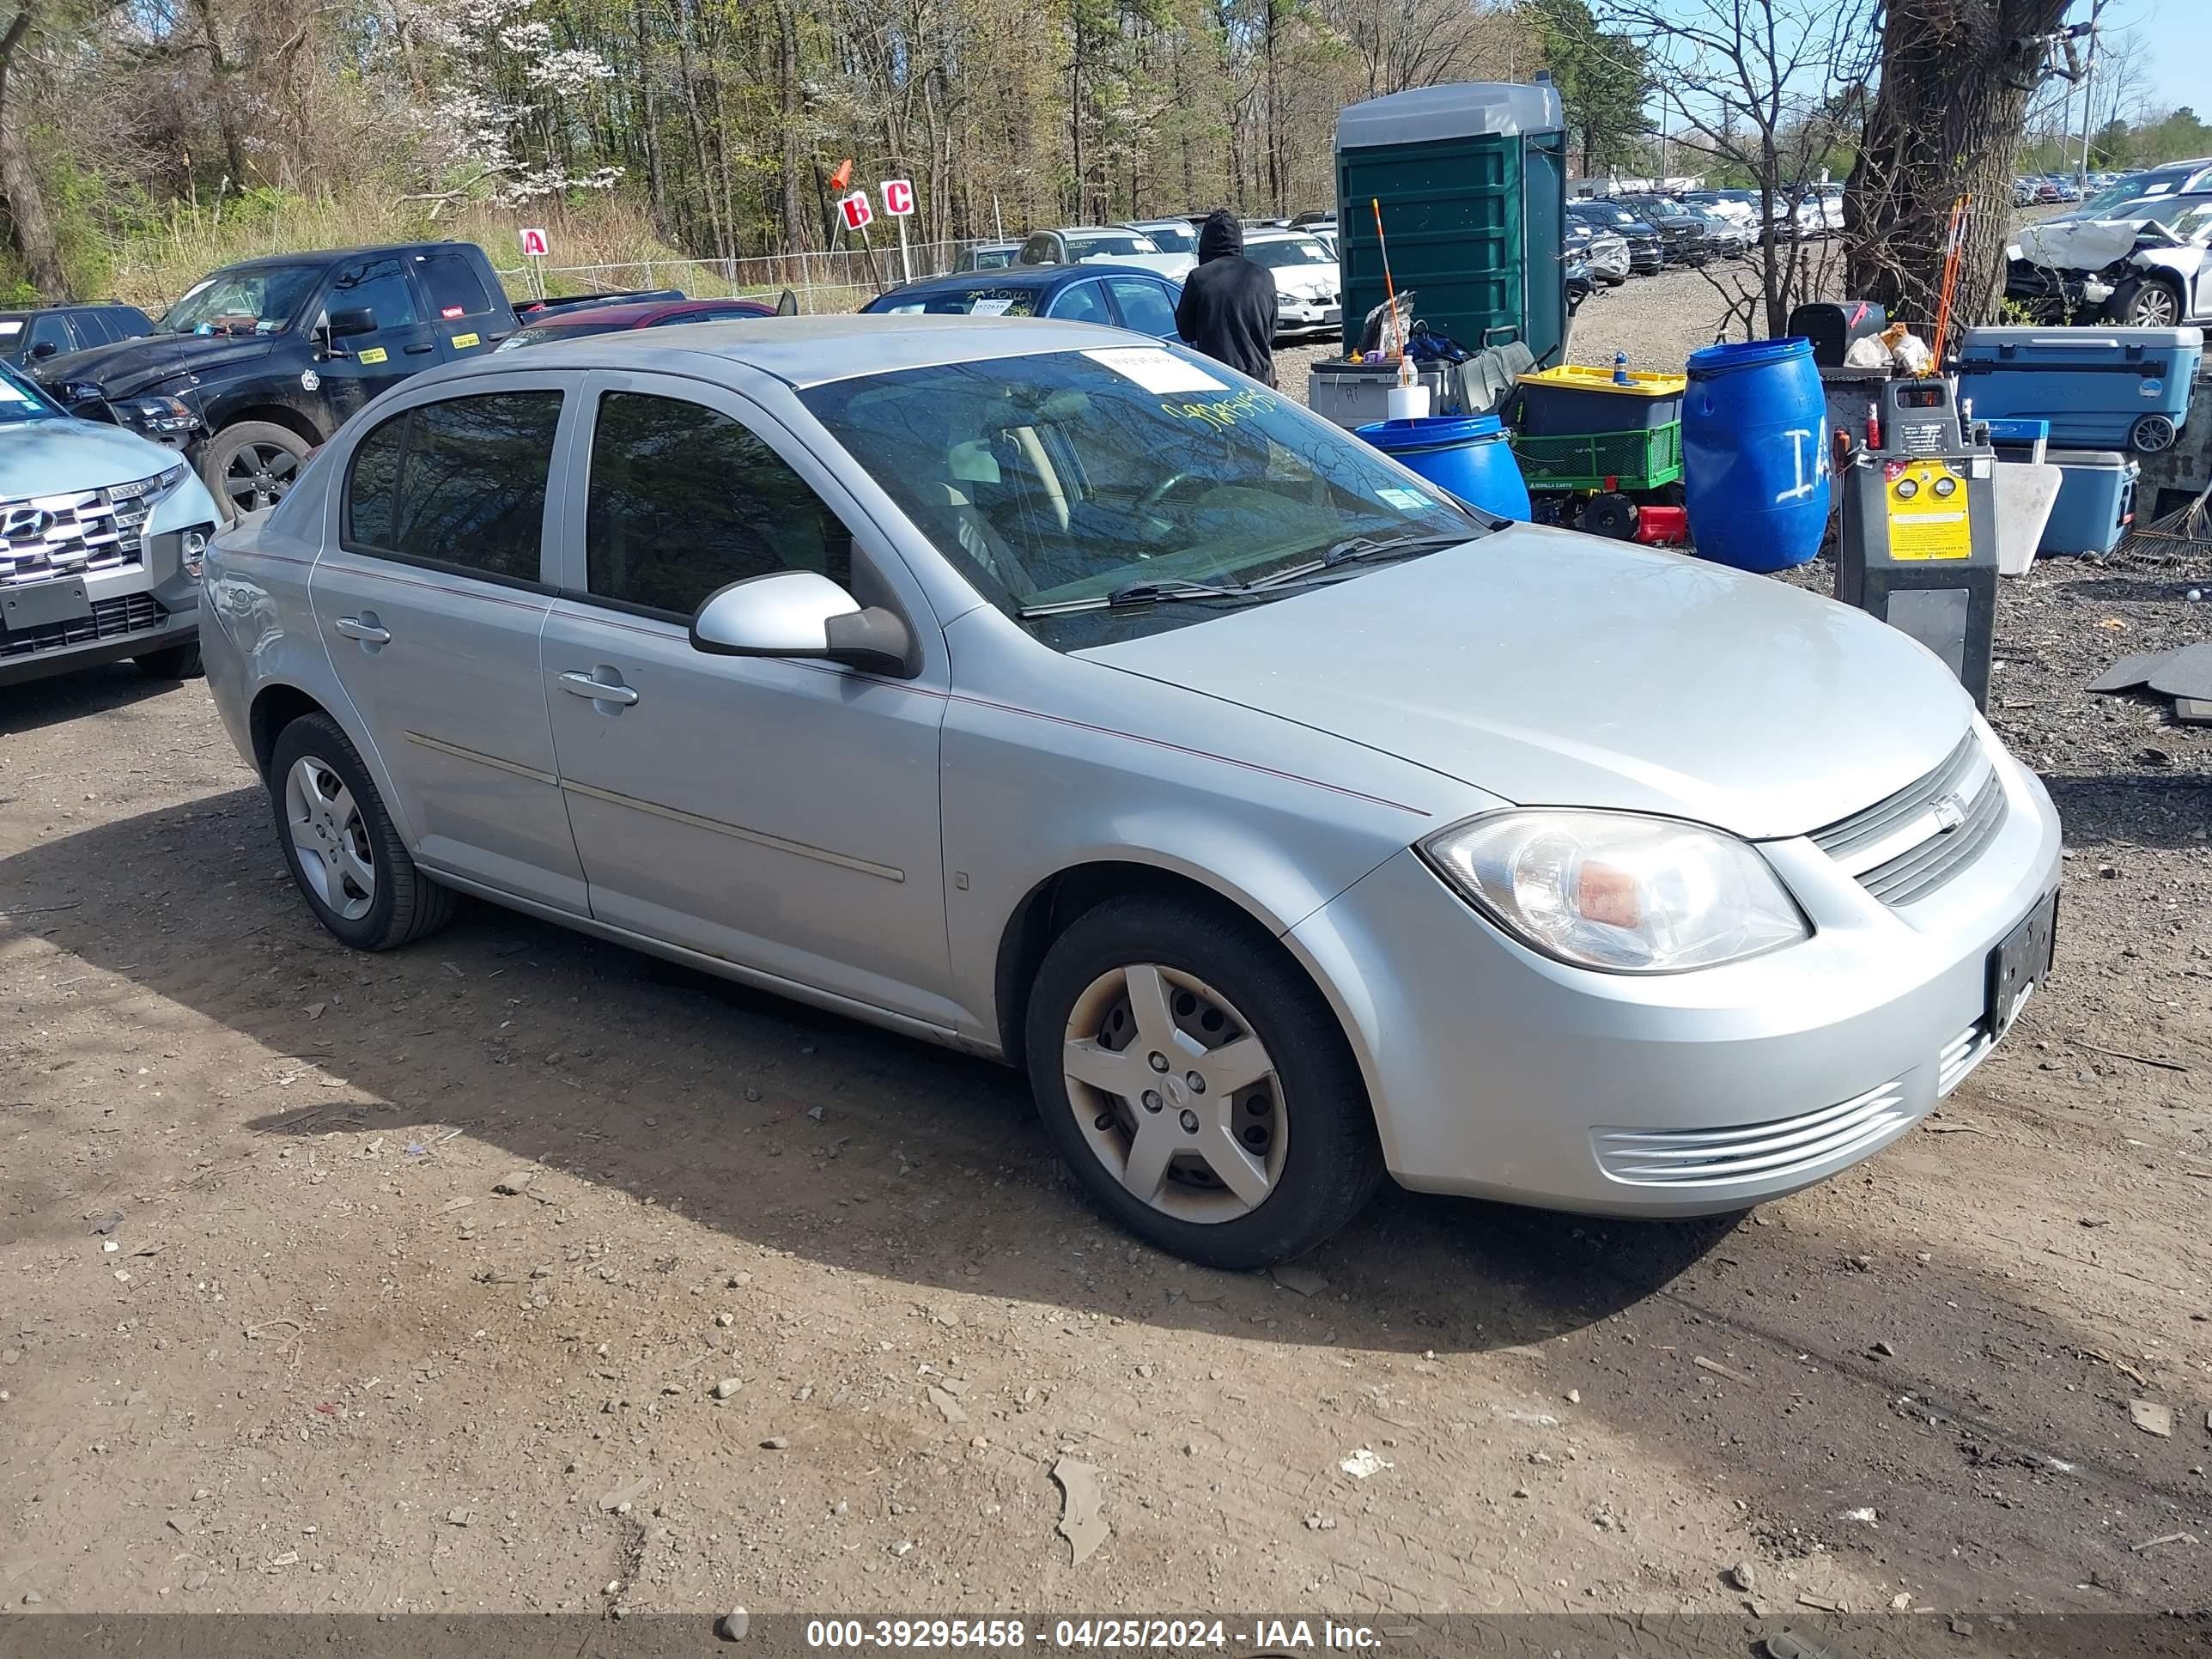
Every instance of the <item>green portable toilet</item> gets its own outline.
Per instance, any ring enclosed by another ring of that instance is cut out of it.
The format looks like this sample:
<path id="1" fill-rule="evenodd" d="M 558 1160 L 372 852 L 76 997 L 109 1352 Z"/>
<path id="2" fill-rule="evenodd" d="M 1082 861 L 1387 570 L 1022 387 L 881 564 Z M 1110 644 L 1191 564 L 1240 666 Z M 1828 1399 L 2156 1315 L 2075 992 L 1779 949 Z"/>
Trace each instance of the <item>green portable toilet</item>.
<path id="1" fill-rule="evenodd" d="M 1338 117 L 1335 145 L 1339 239 L 1346 349 L 1354 349 L 1364 319 L 1387 297 L 1373 203 L 1379 200 L 1393 279 L 1399 292 L 1415 292 L 1414 314 L 1472 350 L 1519 339 L 1544 363 L 1562 348 L 1567 319 L 1565 289 L 1565 141 L 1563 101 L 1546 75 L 1534 84 L 1468 82 L 1414 88 L 1346 107 Z"/>

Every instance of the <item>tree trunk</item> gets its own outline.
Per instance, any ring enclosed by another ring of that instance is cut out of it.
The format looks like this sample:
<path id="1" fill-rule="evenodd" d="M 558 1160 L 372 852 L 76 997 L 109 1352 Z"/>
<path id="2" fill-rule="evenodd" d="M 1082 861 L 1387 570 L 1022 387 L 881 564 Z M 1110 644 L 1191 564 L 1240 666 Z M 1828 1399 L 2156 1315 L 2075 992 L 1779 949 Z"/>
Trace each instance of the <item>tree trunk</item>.
<path id="1" fill-rule="evenodd" d="M 222 52 L 212 0 L 198 0 L 195 7 L 210 64 L 212 102 L 224 149 L 231 190 L 244 191 L 246 164 L 229 85 L 234 71 Z"/>
<path id="2" fill-rule="evenodd" d="M 809 245 L 799 176 L 802 149 L 800 119 L 802 107 L 797 24 L 788 0 L 777 6 L 777 67 L 783 162 L 781 198 L 781 213 L 786 252 L 796 253 Z"/>
<path id="3" fill-rule="evenodd" d="M 60 255 L 58 242 L 23 135 L 24 115 L 19 82 L 11 86 L 10 69 L 32 20 L 28 6 L 17 12 L 0 40 L 0 196 L 5 197 L 12 227 L 13 240 L 31 283 L 46 301 L 72 300 L 76 296 Z"/>
<path id="4" fill-rule="evenodd" d="M 1974 198 L 1954 298 L 1954 324 L 1984 322 L 1994 313 L 2001 286 L 2011 207 L 2010 186 L 2023 134 L 2023 117 L 2044 62 L 2040 48 L 2015 51 L 2014 42 L 2054 29 L 2065 13 L 2067 0 L 1970 0 L 1936 9 L 1891 2 L 1887 9 L 1880 88 L 1846 191 L 1847 290 L 1924 326 L 1932 325 L 1938 306 L 1950 209 L 1961 192 Z"/>
<path id="5" fill-rule="evenodd" d="M 666 193 L 658 126 L 658 114 L 647 18 L 644 0 L 635 0 L 634 26 L 638 53 L 638 81 L 642 139 L 647 159 L 649 211 L 656 234 L 663 240 L 670 240 Z"/>

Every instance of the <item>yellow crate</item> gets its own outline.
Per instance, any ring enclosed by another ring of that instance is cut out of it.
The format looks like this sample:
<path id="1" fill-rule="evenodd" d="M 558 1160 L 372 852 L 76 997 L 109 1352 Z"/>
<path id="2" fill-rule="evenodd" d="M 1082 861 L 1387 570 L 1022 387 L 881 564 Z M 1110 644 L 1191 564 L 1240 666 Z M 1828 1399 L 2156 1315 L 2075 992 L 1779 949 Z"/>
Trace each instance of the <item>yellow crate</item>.
<path id="1" fill-rule="evenodd" d="M 1623 385 L 1615 380 L 1613 368 L 1583 365 L 1568 365 L 1522 374 L 1520 377 L 1521 384 L 1543 386 L 1565 390 L 1606 392 L 1617 395 L 1650 398 L 1681 397 L 1686 390 L 1686 377 L 1682 374 L 1629 370 L 1629 384 Z"/>

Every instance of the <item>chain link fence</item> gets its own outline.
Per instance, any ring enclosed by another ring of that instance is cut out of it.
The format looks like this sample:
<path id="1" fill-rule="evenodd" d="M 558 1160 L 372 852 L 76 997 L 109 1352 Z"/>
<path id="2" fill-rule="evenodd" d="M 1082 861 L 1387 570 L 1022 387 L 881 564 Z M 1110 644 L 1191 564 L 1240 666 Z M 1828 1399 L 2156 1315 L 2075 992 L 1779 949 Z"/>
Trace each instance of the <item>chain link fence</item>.
<path id="1" fill-rule="evenodd" d="M 555 265 L 534 260 L 498 270 L 509 289 L 536 295 L 674 288 L 694 298 L 738 297 L 775 303 L 788 289 L 803 314 L 849 313 L 910 273 L 915 279 L 957 269 L 963 256 L 983 243 L 972 240 L 908 245 L 902 257 L 895 235 L 872 246 L 854 246 L 826 252 L 741 258 L 644 260 L 576 265 Z"/>

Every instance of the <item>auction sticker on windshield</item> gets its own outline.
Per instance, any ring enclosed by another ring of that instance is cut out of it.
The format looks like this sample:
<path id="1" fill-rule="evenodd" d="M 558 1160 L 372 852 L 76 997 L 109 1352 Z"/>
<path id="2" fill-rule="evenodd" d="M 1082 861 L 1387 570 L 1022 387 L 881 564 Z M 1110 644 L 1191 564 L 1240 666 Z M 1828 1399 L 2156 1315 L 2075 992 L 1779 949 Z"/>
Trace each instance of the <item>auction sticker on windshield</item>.
<path id="1" fill-rule="evenodd" d="M 1162 349 L 1139 347 L 1092 349 L 1082 353 L 1086 357 L 1134 382 L 1148 392 L 1161 394 L 1195 392 L 1226 392 L 1230 387 L 1200 368 Z"/>
<path id="2" fill-rule="evenodd" d="M 975 299 L 971 304 L 969 314 L 975 316 L 1004 316 L 1015 302 L 1013 297 L 987 297 Z"/>
<path id="3" fill-rule="evenodd" d="M 1378 489 L 1376 492 L 1379 498 L 1388 504 L 1406 511 L 1419 511 L 1436 505 L 1432 500 L 1418 491 L 1402 488 L 1385 486 Z"/>

